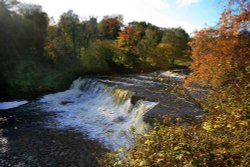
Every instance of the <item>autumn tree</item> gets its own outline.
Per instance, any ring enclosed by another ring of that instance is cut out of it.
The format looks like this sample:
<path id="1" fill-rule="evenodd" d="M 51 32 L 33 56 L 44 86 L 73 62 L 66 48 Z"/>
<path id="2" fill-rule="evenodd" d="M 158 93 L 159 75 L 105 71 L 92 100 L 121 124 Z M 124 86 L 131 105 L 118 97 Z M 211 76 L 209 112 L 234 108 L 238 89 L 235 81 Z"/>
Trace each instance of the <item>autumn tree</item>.
<path id="1" fill-rule="evenodd" d="M 139 62 L 138 58 L 135 54 L 134 55 L 137 44 L 137 41 L 135 37 L 136 36 L 136 32 L 134 28 L 130 26 L 126 26 L 120 33 L 119 31 L 118 38 L 118 42 L 117 44 L 119 48 L 123 54 L 119 54 L 121 55 L 116 59 L 122 64 L 124 64 L 125 67 L 129 68 L 133 68 L 137 62 Z"/>
<path id="2" fill-rule="evenodd" d="M 250 18 L 250 2 L 245 0 L 238 0 L 232 1 L 230 0 L 227 7 L 221 15 L 219 23 L 217 27 L 210 29 L 204 29 L 196 33 L 190 45 L 192 48 L 192 59 L 193 61 L 191 65 L 192 74 L 188 81 L 195 82 L 199 82 L 205 84 L 209 84 L 217 86 L 228 81 L 232 81 L 236 79 L 235 73 L 238 71 L 242 71 L 244 73 L 245 69 L 250 62 L 249 56 L 250 40 L 249 30 Z"/>
<path id="3" fill-rule="evenodd" d="M 181 28 L 175 28 L 163 29 L 155 26 L 149 23 L 143 22 L 132 22 L 120 32 L 118 38 L 118 44 L 122 51 L 126 52 L 126 59 L 130 59 L 134 62 L 137 61 L 138 63 L 137 65 L 133 65 L 144 71 L 146 70 L 161 69 L 166 69 L 171 66 L 175 66 L 175 60 L 180 59 L 186 56 L 189 49 L 188 43 L 190 39 L 189 35 Z"/>
<path id="4" fill-rule="evenodd" d="M 187 88 L 180 86 L 174 88 L 174 93 L 180 97 L 185 97 L 185 100 L 196 104 L 205 112 L 200 119 L 189 119 L 183 122 L 183 118 L 173 118 L 170 114 L 165 116 L 159 123 L 154 124 L 152 130 L 140 137 L 131 148 L 116 151 L 105 155 L 100 161 L 102 166 L 129 166 L 133 167 L 142 166 L 216 166 L 250 166 L 249 148 L 250 144 L 249 127 L 249 106 L 250 96 L 249 91 L 250 73 L 249 56 L 250 50 L 249 21 L 249 1 L 243 0 L 239 0 L 233 1 L 229 0 L 228 5 L 222 15 L 218 26 L 211 29 L 204 29 L 196 33 L 196 34 L 191 42 L 192 56 L 193 61 L 191 65 L 192 74 L 188 79 L 189 82 L 210 85 L 205 92 L 195 98 L 189 94 L 191 87 Z M 167 52 L 173 50 L 171 43 L 168 42 L 159 44 L 159 48 L 163 49 L 168 54 L 172 54 Z M 171 123 L 171 119 L 175 120 Z"/>
<path id="5" fill-rule="evenodd" d="M 104 39 L 117 39 L 118 34 L 121 30 L 121 28 L 123 25 L 123 16 L 121 15 L 114 15 L 110 16 L 104 16 L 100 23 L 99 24 L 99 32 L 103 40 Z"/>
<path id="6" fill-rule="evenodd" d="M 63 58 L 61 58 L 64 54 L 63 43 L 62 36 L 57 25 L 49 25 L 47 31 L 48 32 L 46 40 L 46 49 L 48 58 L 55 64 L 57 64 L 62 60 L 59 60 Z"/>
<path id="7" fill-rule="evenodd" d="M 130 48 L 134 48 L 136 46 L 136 42 L 134 37 L 133 37 L 135 32 L 134 28 L 129 26 L 127 27 L 126 27 L 122 30 L 124 31 L 119 32 L 118 37 L 118 45 L 122 48 L 128 49 L 129 50 Z"/>
<path id="8" fill-rule="evenodd" d="M 138 44 L 142 39 L 145 35 L 145 32 L 148 26 L 146 22 L 131 22 L 120 32 L 119 33 L 118 40 L 118 44 L 121 48 L 131 52 L 131 51 L 135 52 L 135 50 Z"/>
<path id="9" fill-rule="evenodd" d="M 142 63 L 141 64 L 140 53 L 141 53 L 138 47 L 139 44 L 142 39 L 145 35 L 145 31 L 147 27 L 147 23 L 145 22 L 132 22 L 130 23 L 129 23 L 127 27 L 126 27 L 119 33 L 118 40 L 118 45 L 123 54 L 120 57 L 121 62 L 127 67 L 136 71 L 140 71 Z"/>

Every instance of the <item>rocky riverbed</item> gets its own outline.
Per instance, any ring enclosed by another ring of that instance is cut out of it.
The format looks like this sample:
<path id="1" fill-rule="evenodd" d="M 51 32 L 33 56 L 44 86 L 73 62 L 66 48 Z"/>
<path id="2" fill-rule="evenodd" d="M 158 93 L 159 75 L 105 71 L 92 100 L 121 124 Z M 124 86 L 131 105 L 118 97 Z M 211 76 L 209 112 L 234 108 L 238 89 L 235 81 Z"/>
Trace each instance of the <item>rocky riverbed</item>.
<path id="1" fill-rule="evenodd" d="M 75 130 L 53 128 L 53 120 L 55 116 L 55 113 L 47 113 L 39 111 L 40 109 L 36 107 L 32 108 L 30 103 L 29 106 L 25 105 L 17 109 L 13 109 L 0 111 L 1 118 L 0 123 L 0 166 L 3 167 L 39 167 L 60 166 L 64 167 L 77 166 L 81 167 L 92 166 L 99 166 L 96 157 L 97 157 L 106 151 L 99 142 L 88 139 L 84 134 Z"/>
<path id="2" fill-rule="evenodd" d="M 134 134 L 131 134 L 131 128 L 134 133 L 144 133 L 149 127 L 147 123 L 150 119 L 159 118 L 164 115 L 169 115 L 173 120 L 177 117 L 184 119 L 194 119 L 202 115 L 202 111 L 189 101 L 171 90 L 174 86 L 179 84 L 186 75 L 169 72 L 163 73 L 155 73 L 136 75 L 117 76 L 113 77 L 107 76 L 80 78 L 72 83 L 71 87 L 65 91 L 47 95 L 39 98 L 28 103 L 27 102 L 1 103 L 0 114 L 0 166 L 33 167 L 59 166 L 66 167 L 74 166 L 78 167 L 91 167 L 99 166 L 97 158 L 105 152 L 122 147 L 129 148 L 133 142 Z M 21 105 L 19 108 L 7 108 L 13 104 L 17 107 L 17 104 Z M 197 93 L 190 91 L 193 96 Z"/>

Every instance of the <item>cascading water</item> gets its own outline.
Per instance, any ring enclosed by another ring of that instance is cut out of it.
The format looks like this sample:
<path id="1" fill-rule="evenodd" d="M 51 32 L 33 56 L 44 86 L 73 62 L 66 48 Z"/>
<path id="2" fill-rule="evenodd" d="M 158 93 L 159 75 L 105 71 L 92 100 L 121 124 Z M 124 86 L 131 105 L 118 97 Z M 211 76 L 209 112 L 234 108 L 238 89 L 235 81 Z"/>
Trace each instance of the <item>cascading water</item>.
<path id="1" fill-rule="evenodd" d="M 66 91 L 47 95 L 42 97 L 38 100 L 30 101 L 16 101 L 0 102 L 0 166 L 99 166 L 96 157 L 107 151 L 122 147 L 128 148 L 133 144 L 134 134 L 144 133 L 149 127 L 144 121 L 160 118 L 163 114 L 175 118 L 182 115 L 199 116 L 202 114 L 194 105 L 169 90 L 183 79 L 185 75 L 169 72 L 154 72 L 154 73 L 134 75 L 106 76 L 97 76 L 90 78 L 79 79 L 73 82 L 70 88 Z M 195 90 L 194 92 L 200 93 Z M 106 150 L 103 146 L 106 146 Z"/>
<path id="2" fill-rule="evenodd" d="M 149 126 L 142 120 L 144 114 L 155 106 L 158 102 L 152 102 L 139 100 L 133 105 L 131 102 L 131 98 L 134 94 L 134 92 L 115 86 L 111 86 L 110 84 L 104 83 L 96 79 L 79 79 L 73 82 L 69 90 L 44 96 L 40 100 L 44 109 L 47 111 L 57 112 L 56 122 L 58 127 L 63 128 L 74 128 L 87 134 L 89 138 L 100 141 L 102 143 L 109 149 L 115 149 L 121 147 L 129 147 L 133 141 L 133 134 L 139 134 L 144 132 Z"/>

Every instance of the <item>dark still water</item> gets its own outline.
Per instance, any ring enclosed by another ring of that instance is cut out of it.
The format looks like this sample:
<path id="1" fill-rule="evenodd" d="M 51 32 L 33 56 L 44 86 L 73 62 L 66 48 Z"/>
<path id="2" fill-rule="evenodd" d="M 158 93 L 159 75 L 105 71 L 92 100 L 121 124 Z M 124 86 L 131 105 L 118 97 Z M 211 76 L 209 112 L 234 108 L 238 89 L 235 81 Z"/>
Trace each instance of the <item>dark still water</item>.
<path id="1" fill-rule="evenodd" d="M 133 75 L 114 77 L 105 76 L 99 77 L 80 78 L 74 81 L 69 89 L 63 92 L 46 95 L 34 101 L 28 103 L 25 101 L 9 103 L 0 103 L 0 166 L 29 166 L 33 167 L 46 166 L 63 166 L 67 167 L 74 166 L 98 166 L 97 157 L 108 151 L 120 148 L 129 148 L 133 143 L 134 135 L 143 133 L 148 130 L 149 126 L 144 120 L 145 117 L 154 117 L 160 114 L 168 114 L 174 110 L 177 116 L 185 111 L 185 114 L 193 114 L 195 109 L 193 105 L 177 98 L 174 94 L 169 93 L 165 89 L 168 85 L 177 84 L 185 76 L 180 74 L 176 74 L 169 72 L 164 73 L 154 73 L 139 75 Z M 168 80 L 161 82 L 155 79 L 160 75 Z M 199 116 L 199 110 L 194 116 Z"/>

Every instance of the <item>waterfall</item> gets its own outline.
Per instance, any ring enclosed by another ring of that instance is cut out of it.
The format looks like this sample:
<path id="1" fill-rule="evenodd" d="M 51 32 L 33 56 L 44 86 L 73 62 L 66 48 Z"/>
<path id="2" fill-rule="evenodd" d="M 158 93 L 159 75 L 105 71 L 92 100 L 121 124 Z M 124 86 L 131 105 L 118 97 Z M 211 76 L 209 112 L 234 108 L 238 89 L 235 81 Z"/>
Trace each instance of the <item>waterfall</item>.
<path id="1" fill-rule="evenodd" d="M 74 128 L 87 134 L 89 138 L 99 141 L 105 145 L 108 149 L 116 149 L 122 147 L 129 147 L 133 142 L 134 133 L 139 134 L 143 133 L 147 130 L 148 126 L 143 120 L 143 115 L 157 104 L 157 102 L 151 102 L 143 100 L 139 100 L 133 105 L 131 102 L 131 98 L 135 93 L 115 85 L 109 84 L 97 79 L 86 78 L 84 79 L 78 79 L 74 81 L 69 89 L 63 92 L 61 92 L 44 96 L 39 100 L 41 102 L 43 110 L 50 112 L 57 112 L 56 123 L 57 128 Z"/>

